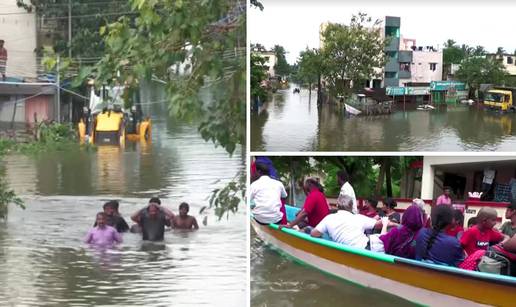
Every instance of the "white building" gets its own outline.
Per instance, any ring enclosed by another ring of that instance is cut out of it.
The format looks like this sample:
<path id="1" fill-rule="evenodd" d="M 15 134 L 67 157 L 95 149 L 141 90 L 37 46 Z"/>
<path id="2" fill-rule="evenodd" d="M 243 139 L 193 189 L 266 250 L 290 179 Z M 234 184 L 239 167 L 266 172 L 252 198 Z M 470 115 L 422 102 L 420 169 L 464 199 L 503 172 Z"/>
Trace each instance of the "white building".
<path id="1" fill-rule="evenodd" d="M 399 58 L 400 66 L 400 81 L 399 79 L 400 86 L 410 83 L 429 83 L 433 81 L 442 81 L 443 67 L 443 54 L 442 50 L 438 50 L 432 46 L 416 46 L 416 39 L 410 39 L 402 38 L 400 41 L 400 53 L 408 52 L 406 59 Z"/>
<path id="2" fill-rule="evenodd" d="M 505 54 L 501 55 L 493 54 L 488 54 L 487 57 L 490 58 L 495 58 L 501 60 L 504 66 L 508 72 L 510 76 L 516 76 L 516 55 L 514 54 Z"/>
<path id="3" fill-rule="evenodd" d="M 0 7 L 0 38 L 5 41 L 4 46 L 7 50 L 8 56 L 6 73 L 7 77 L 13 77 L 30 80 L 36 78 L 37 66 L 36 55 L 35 51 L 37 46 L 36 16 L 35 13 L 29 13 L 23 8 L 18 7 L 15 0 L 2 0 Z"/>
<path id="4" fill-rule="evenodd" d="M 277 58 L 274 52 L 272 51 L 253 51 L 253 54 L 257 55 L 261 57 L 265 60 L 265 63 L 262 65 L 266 68 L 268 77 L 275 77 L 275 70 L 274 68 L 277 63 Z"/>

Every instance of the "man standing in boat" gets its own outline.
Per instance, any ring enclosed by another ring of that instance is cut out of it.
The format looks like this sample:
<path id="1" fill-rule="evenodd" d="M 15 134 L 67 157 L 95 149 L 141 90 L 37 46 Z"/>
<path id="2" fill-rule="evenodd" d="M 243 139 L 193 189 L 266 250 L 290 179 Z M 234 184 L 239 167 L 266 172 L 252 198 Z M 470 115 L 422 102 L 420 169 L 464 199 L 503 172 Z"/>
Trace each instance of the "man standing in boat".
<path id="1" fill-rule="evenodd" d="M 346 195 L 350 197 L 352 201 L 352 207 L 353 205 L 352 212 L 353 214 L 357 214 L 358 212 L 356 196 L 354 190 L 349 181 L 350 181 L 350 177 L 345 169 L 341 169 L 337 174 L 337 180 L 341 188 L 339 195 L 340 196 L 346 196 Z"/>
<path id="2" fill-rule="evenodd" d="M 284 214 L 281 211 L 282 203 L 282 199 L 286 198 L 287 194 L 283 185 L 281 182 L 270 177 L 269 167 L 265 164 L 261 162 L 255 163 L 257 179 L 250 185 L 250 197 L 253 216 L 256 221 L 261 224 L 268 224 L 272 223 L 277 224 L 281 223 Z"/>

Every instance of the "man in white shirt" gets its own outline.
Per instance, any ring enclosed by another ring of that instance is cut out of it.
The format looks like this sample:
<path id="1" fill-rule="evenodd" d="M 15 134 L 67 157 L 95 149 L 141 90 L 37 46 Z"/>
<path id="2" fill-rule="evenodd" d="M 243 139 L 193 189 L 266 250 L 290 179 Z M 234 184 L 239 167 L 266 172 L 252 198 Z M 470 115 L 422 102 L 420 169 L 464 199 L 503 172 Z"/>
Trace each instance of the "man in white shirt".
<path id="1" fill-rule="evenodd" d="M 352 213 L 354 214 L 358 214 L 357 202 L 354 190 L 350 183 L 349 182 L 349 176 L 346 170 L 344 169 L 343 169 L 337 172 L 337 180 L 341 188 L 339 195 L 340 196 L 346 196 L 346 195 L 350 197 L 352 201 Z"/>
<path id="2" fill-rule="evenodd" d="M 252 183 L 250 187 L 250 196 L 252 211 L 255 220 L 261 224 L 268 224 L 272 223 L 279 224 L 283 217 L 281 210 L 282 203 L 280 199 L 288 197 L 283 184 L 279 181 L 269 177 L 269 170 L 268 166 L 262 163 L 256 163 L 256 171 L 259 177 L 259 178 Z"/>
<path id="3" fill-rule="evenodd" d="M 311 232 L 311 236 L 316 237 L 321 237 L 325 232 L 329 235 L 332 241 L 357 248 L 370 249 L 370 244 L 368 236 L 364 233 L 366 230 L 381 229 L 383 225 L 382 220 L 376 220 L 360 214 L 355 214 L 351 213 L 352 207 L 352 199 L 348 196 L 339 196 L 339 199 L 337 203 L 338 209 L 337 213 L 327 215 Z M 398 224 L 386 221 L 387 225 L 384 228 L 392 226 L 397 226 Z"/>

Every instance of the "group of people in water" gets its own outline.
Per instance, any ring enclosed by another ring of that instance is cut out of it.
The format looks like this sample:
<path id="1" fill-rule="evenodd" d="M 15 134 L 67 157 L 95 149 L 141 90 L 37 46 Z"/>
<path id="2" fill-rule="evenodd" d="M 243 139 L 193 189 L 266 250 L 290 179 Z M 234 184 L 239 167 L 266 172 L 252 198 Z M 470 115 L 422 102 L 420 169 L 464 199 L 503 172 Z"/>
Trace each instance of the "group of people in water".
<path id="1" fill-rule="evenodd" d="M 84 241 L 89 244 L 104 246 L 111 246 L 122 242 L 122 237 L 121 233 L 127 232 L 138 233 L 142 233 L 142 239 L 148 241 L 163 241 L 166 227 L 177 229 L 192 230 L 196 230 L 199 228 L 196 218 L 188 214 L 189 210 L 189 204 L 184 202 L 179 205 L 179 214 L 177 215 L 162 205 L 160 198 L 152 197 L 147 206 L 139 210 L 131 216 L 131 220 L 136 223 L 130 227 L 125 220 L 119 213 L 119 202 L 116 200 L 107 201 L 103 206 L 103 211 L 96 214 L 96 219 L 92 229 L 90 229 Z"/>
<path id="2" fill-rule="evenodd" d="M 314 237 L 322 237 L 345 245 L 441 265 L 453 266 L 469 270 L 474 270 L 516 276 L 516 202 L 512 201 L 506 210 L 505 218 L 509 220 L 501 226 L 500 231 L 495 227 L 497 223 L 497 211 L 489 207 L 480 208 L 477 216 L 469 219 L 465 229 L 463 212 L 453 208 L 445 192 L 429 213 L 425 212 L 425 201 L 416 198 L 402 215 L 394 209 L 397 205 L 395 200 L 388 198 L 382 199 L 383 207 L 377 209 L 378 201 L 374 199 L 365 200 L 359 211 L 355 194 L 346 171 L 342 170 L 337 173 L 337 179 L 341 187 L 336 208 L 332 208 L 325 197 L 323 188 L 317 179 L 309 178 L 304 181 L 304 188 L 306 199 L 303 206 L 292 221 L 286 221 L 284 204 L 287 194 L 283 184 L 275 177 L 271 175 L 272 164 L 257 160 L 253 167 L 250 194 L 253 217 L 260 224 L 278 223 L 279 228 L 293 228 L 304 232 Z M 501 266 L 508 268 L 505 272 L 491 268 Z"/>

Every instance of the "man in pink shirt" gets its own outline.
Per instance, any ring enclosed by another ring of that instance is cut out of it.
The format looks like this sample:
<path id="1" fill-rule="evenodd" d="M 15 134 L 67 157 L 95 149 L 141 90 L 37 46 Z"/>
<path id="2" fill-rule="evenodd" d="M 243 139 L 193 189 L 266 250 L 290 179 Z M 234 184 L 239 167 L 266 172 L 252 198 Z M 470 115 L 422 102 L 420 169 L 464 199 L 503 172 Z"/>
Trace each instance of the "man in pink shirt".
<path id="1" fill-rule="evenodd" d="M 451 191 L 450 187 L 445 186 L 443 189 L 443 194 L 438 197 L 436 201 L 436 205 L 452 205 L 452 201 L 450 195 Z"/>
<path id="2" fill-rule="evenodd" d="M 104 212 L 99 212 L 96 216 L 96 222 L 97 226 L 90 229 L 84 241 L 89 244 L 106 247 L 107 246 L 111 246 L 117 243 L 122 243 L 122 237 L 115 228 L 106 224 L 106 217 Z"/>

